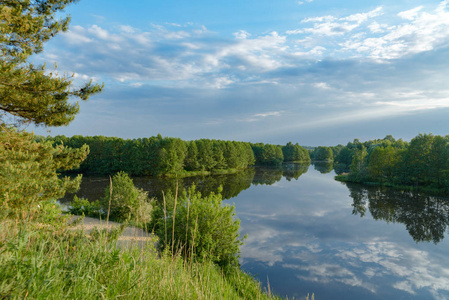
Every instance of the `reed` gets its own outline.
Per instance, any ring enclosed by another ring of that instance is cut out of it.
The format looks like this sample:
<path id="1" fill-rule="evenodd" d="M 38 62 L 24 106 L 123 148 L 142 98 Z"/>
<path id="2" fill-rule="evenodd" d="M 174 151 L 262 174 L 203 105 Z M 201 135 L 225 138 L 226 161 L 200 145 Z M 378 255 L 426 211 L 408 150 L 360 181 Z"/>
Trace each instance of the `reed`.
<path id="1" fill-rule="evenodd" d="M 252 277 L 235 268 L 224 271 L 216 265 L 207 261 L 198 262 L 193 259 L 189 261 L 179 255 L 166 252 L 158 254 L 153 243 L 147 243 L 144 248 L 133 246 L 122 249 L 117 246 L 117 234 L 97 230 L 95 234 L 88 234 L 81 230 L 72 230 L 64 220 L 51 225 L 30 219 L 23 221 L 17 218 L 0 220 L 0 274 L 0 299 L 97 299 L 101 298 L 150 299 L 277 299 L 277 297 L 267 295 Z"/>

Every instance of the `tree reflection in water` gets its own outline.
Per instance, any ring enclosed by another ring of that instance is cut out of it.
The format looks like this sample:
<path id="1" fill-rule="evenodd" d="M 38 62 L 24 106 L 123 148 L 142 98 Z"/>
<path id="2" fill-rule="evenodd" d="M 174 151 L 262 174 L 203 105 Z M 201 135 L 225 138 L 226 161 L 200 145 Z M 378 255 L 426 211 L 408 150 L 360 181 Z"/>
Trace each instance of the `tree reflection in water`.
<path id="1" fill-rule="evenodd" d="M 196 186 L 198 191 L 203 195 L 208 195 L 213 192 L 217 192 L 218 188 L 222 185 L 223 189 L 222 194 L 224 199 L 230 199 L 237 196 L 240 192 L 249 188 L 253 185 L 271 185 L 279 181 L 284 177 L 289 181 L 293 179 L 298 180 L 301 175 L 307 172 L 309 164 L 287 163 L 279 167 L 251 167 L 239 172 L 232 174 L 201 176 L 188 177 L 184 178 L 146 177 L 134 177 L 133 181 L 136 186 L 148 192 L 150 196 L 162 201 L 162 192 L 175 194 L 177 183 L 179 187 L 186 189 L 192 185 Z M 93 201 L 99 199 L 104 196 L 105 190 L 109 185 L 109 177 L 89 177 L 87 176 L 83 178 L 80 190 L 75 194 L 80 198 L 84 198 Z M 64 198 L 59 200 L 62 203 L 69 203 L 73 198 L 73 194 L 67 194 Z"/>
<path id="2" fill-rule="evenodd" d="M 444 237 L 445 232 L 449 224 L 449 201 L 441 198 L 410 192 L 398 191 L 380 187 L 368 187 L 356 184 L 352 184 L 348 183 L 347 186 L 350 191 L 350 195 L 353 200 L 353 214 L 364 217 L 367 208 L 375 220 L 383 220 L 387 222 L 400 223 L 404 224 L 414 241 L 419 242 L 432 242 L 436 244 L 440 242 Z"/>
<path id="3" fill-rule="evenodd" d="M 315 170 L 319 171 L 321 174 L 325 174 L 330 173 L 333 169 L 333 163 L 331 162 L 313 162 L 313 163 Z"/>

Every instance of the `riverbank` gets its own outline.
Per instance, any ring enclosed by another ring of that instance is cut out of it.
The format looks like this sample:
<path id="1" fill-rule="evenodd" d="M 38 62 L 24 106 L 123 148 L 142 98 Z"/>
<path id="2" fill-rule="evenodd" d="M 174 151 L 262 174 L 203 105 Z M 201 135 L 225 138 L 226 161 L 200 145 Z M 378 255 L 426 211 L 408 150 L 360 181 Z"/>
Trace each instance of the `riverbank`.
<path id="1" fill-rule="evenodd" d="M 364 185 L 375 186 L 386 187 L 391 188 L 395 190 L 422 193 L 433 196 L 448 197 L 449 192 L 446 187 L 441 188 L 430 186 L 420 186 L 400 185 L 389 182 L 384 182 L 362 181 L 355 181 L 350 179 L 348 174 L 341 174 L 334 177 L 336 181 L 351 183 L 355 183 Z"/>
<path id="2" fill-rule="evenodd" d="M 171 173 L 163 174 L 156 177 L 169 178 L 185 178 L 197 176 L 219 175 L 221 175 L 233 174 L 244 171 L 247 168 L 243 169 L 239 169 L 231 168 L 233 169 L 229 169 L 206 171 L 207 170 L 199 171 L 184 171 L 177 173 Z"/>
<path id="3" fill-rule="evenodd" d="M 58 299 L 110 299 L 115 298 L 138 299 L 280 299 L 263 291 L 259 283 L 238 268 L 222 269 L 210 262 L 199 263 L 182 259 L 179 255 L 167 253 L 157 253 L 152 243 L 147 243 L 142 247 L 117 247 L 117 237 L 113 231 L 101 230 L 93 230 L 87 233 L 85 229 L 92 229 L 91 218 L 87 219 L 81 227 L 71 227 L 64 216 L 58 216 L 56 221 L 45 223 L 37 219 L 25 221 L 20 219 L 0 219 L 0 270 L 0 298 L 23 299 L 43 299 L 47 298 Z M 117 229 L 117 224 L 108 222 L 112 229 Z"/>

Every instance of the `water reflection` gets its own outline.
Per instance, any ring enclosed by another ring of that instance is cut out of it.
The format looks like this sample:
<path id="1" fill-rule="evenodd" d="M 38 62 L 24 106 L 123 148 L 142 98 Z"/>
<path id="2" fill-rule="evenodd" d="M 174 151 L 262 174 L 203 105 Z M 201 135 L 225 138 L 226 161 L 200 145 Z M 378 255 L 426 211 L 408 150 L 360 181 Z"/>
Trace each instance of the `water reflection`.
<path id="1" fill-rule="evenodd" d="M 298 180 L 300 176 L 304 174 L 308 171 L 309 165 L 307 164 L 287 163 L 286 162 L 283 166 L 283 175 L 289 182 L 293 179 Z"/>
<path id="2" fill-rule="evenodd" d="M 295 181 L 281 180 L 270 186 L 258 185 L 240 194 L 235 203 L 237 215 L 241 220 L 241 232 L 249 235 L 242 249 L 241 265 L 243 269 L 253 274 L 266 286 L 268 277 L 271 289 L 280 295 L 302 299 L 309 293 L 315 293 L 315 299 L 449 299 L 449 264 L 447 260 L 448 241 L 440 240 L 437 246 L 432 243 L 416 243 L 404 229 L 402 218 L 410 217 L 410 223 L 418 227 L 426 225 L 412 222 L 419 210 L 431 210 L 426 205 L 432 207 L 445 206 L 437 213 L 443 216 L 447 206 L 443 200 L 429 198 L 424 200 L 427 204 L 416 207 L 414 211 L 406 206 L 401 213 L 396 212 L 380 201 L 369 203 L 368 194 L 383 197 L 374 190 L 367 191 L 347 186 L 333 179 L 334 173 L 323 174 L 312 165 L 306 175 Z M 364 213 L 364 218 L 354 217 L 353 213 L 359 215 Z M 407 201 L 407 195 L 403 195 L 402 201 Z M 400 206 L 399 202 L 393 206 Z"/>
<path id="3" fill-rule="evenodd" d="M 208 195 L 212 192 L 216 192 L 221 185 L 224 188 L 222 194 L 224 199 L 230 199 L 236 197 L 243 191 L 251 187 L 251 185 L 271 185 L 280 181 L 284 176 L 289 182 L 293 179 L 298 180 L 301 175 L 307 172 L 309 164 L 288 163 L 278 167 L 254 167 L 232 174 L 205 176 L 197 176 L 177 179 L 175 178 L 153 177 L 137 177 L 133 178 L 134 184 L 148 192 L 149 196 L 162 200 L 162 192 L 166 193 L 170 192 L 174 194 L 176 190 L 177 182 L 180 187 L 188 188 L 194 184 L 203 195 Z M 109 177 L 90 177 L 84 176 L 80 189 L 76 194 L 78 197 L 88 199 L 92 201 L 102 198 L 105 194 L 105 190 L 109 185 Z M 69 203 L 73 198 L 74 194 L 67 194 L 60 202 L 65 203 Z"/>
<path id="4" fill-rule="evenodd" d="M 449 204 L 440 199 L 351 184 L 347 185 L 334 180 L 334 172 L 326 173 L 329 167 L 306 166 L 287 164 L 280 168 L 251 168 L 241 173 L 227 175 L 186 178 L 179 181 L 179 185 L 186 186 L 195 183 L 203 195 L 216 190 L 220 185 L 224 186 L 224 195 L 229 203 L 235 202 L 237 216 L 241 221 L 241 233 L 249 235 L 242 249 L 241 263 L 243 269 L 251 273 L 267 287 L 267 277 L 272 291 L 289 298 L 304 299 L 307 293 L 315 293 L 315 299 L 449 299 L 449 263 L 447 256 L 449 249 L 449 239 L 443 239 L 448 223 Z M 163 191 L 174 190 L 176 183 L 175 179 L 134 178 L 135 185 L 150 192 L 151 196 L 160 197 Z M 102 196 L 109 182 L 109 178 L 85 178 L 81 192 L 92 200 Z M 416 241 L 430 241 L 435 243 L 421 242 Z"/>
<path id="5" fill-rule="evenodd" d="M 313 163 L 315 170 L 316 170 L 320 172 L 321 174 L 325 174 L 330 173 L 333 169 L 333 163 L 331 162 L 315 162 Z"/>
<path id="6" fill-rule="evenodd" d="M 422 195 L 416 193 L 396 191 L 378 187 L 368 187 L 355 184 L 347 184 L 351 196 L 353 200 L 353 214 L 364 218 L 367 208 L 375 220 L 383 220 L 387 222 L 400 223 L 405 224 L 407 230 L 415 242 L 432 242 L 436 244 L 442 240 L 449 224 L 449 201 L 440 198 Z"/>

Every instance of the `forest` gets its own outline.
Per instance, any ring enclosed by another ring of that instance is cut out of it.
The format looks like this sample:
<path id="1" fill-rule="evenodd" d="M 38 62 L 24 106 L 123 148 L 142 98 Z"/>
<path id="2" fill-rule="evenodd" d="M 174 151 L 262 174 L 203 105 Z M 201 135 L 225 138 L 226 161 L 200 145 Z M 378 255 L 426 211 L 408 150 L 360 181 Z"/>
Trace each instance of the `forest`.
<path id="1" fill-rule="evenodd" d="M 253 165 L 270 165 L 277 166 L 285 162 L 301 162 L 310 163 L 309 152 L 298 144 L 288 143 L 284 146 L 259 143 L 255 144 L 243 142 L 203 139 L 191 141 L 184 141 L 179 138 L 165 137 L 159 135 L 148 138 L 127 139 L 99 136 L 88 137 L 76 135 L 72 137 L 58 136 L 45 138 L 55 146 L 61 145 L 78 150 L 86 144 L 89 148 L 89 154 L 76 172 L 87 174 L 98 174 L 107 175 L 122 171 L 134 176 L 147 176 L 220 173 L 222 171 L 242 170 Z"/>
<path id="2" fill-rule="evenodd" d="M 345 146 L 341 145 L 330 147 L 336 173 L 341 175 L 337 179 L 346 181 L 366 183 L 376 183 L 386 185 L 408 186 L 422 189 L 446 192 L 449 188 L 449 136 L 442 136 L 430 134 L 419 134 L 409 142 L 400 139 L 396 140 L 390 134 L 383 139 L 371 140 L 361 143 L 357 138 Z M 312 153 L 311 157 L 316 157 L 316 153 Z"/>

